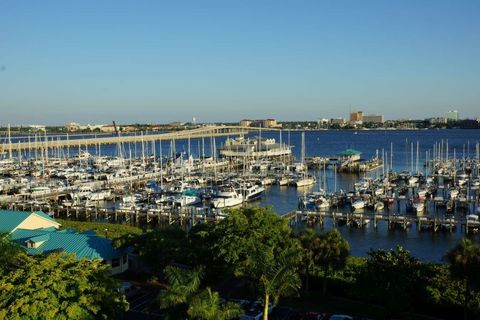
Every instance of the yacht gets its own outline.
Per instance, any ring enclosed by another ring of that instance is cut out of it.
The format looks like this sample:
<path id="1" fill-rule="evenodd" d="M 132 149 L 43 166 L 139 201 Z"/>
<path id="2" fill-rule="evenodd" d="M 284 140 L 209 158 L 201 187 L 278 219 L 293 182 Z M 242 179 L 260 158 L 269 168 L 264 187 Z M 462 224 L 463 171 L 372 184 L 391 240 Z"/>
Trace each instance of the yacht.
<path id="1" fill-rule="evenodd" d="M 111 190 L 109 189 L 105 189 L 103 190 L 99 190 L 101 191 L 91 193 L 88 197 L 88 200 L 93 201 L 103 201 L 111 197 Z"/>
<path id="2" fill-rule="evenodd" d="M 245 185 L 240 187 L 240 191 L 246 201 L 251 201 L 260 198 L 265 189 L 263 186 L 260 186 L 249 182 Z"/>
<path id="3" fill-rule="evenodd" d="M 212 200 L 212 204 L 214 208 L 223 208 L 232 207 L 240 205 L 245 201 L 243 195 L 238 193 L 232 186 L 228 185 L 223 185 L 225 186 L 220 186 L 214 195 L 214 197 Z"/>
<path id="4" fill-rule="evenodd" d="M 179 195 L 174 199 L 174 203 L 175 205 L 180 207 L 191 206 L 201 203 L 201 199 L 193 189 L 189 189 L 185 191 L 180 195 Z"/>

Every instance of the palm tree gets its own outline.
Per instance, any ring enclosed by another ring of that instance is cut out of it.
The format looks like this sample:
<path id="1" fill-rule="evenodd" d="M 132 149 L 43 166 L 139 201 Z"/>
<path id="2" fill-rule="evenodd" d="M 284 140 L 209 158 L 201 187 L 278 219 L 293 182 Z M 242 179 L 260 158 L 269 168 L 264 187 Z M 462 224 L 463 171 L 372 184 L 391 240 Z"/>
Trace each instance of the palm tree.
<path id="1" fill-rule="evenodd" d="M 465 289 L 464 312 L 464 319 L 468 319 L 468 308 L 470 303 L 470 299 L 473 294 L 480 289 L 480 275 L 478 271 L 480 268 L 480 245 L 474 243 L 468 239 L 464 239 L 445 256 L 450 265 L 450 269 L 453 276 L 464 281 Z"/>
<path id="2" fill-rule="evenodd" d="M 208 286 L 206 289 L 192 299 L 187 312 L 189 316 L 195 319 L 206 320 L 227 320 L 241 316 L 243 314 L 243 310 L 238 304 L 229 302 L 222 305 L 220 299 L 219 293 L 212 291 Z"/>
<path id="3" fill-rule="evenodd" d="M 298 237 L 301 243 L 302 247 L 302 260 L 303 270 L 305 274 L 305 291 L 308 292 L 309 290 L 309 284 L 310 272 L 314 265 L 314 256 L 315 254 L 314 249 L 319 246 L 314 245 L 318 241 L 319 235 L 312 229 L 305 229 L 300 233 Z"/>
<path id="4" fill-rule="evenodd" d="M 324 278 L 323 285 L 323 295 L 326 295 L 327 281 L 328 275 L 333 271 L 341 270 L 345 267 L 347 258 L 349 254 L 349 245 L 347 241 L 342 238 L 338 230 L 334 229 L 322 235 L 314 241 L 312 249 L 314 253 L 314 262 L 323 269 Z"/>
<path id="5" fill-rule="evenodd" d="M 180 313 L 185 313 L 186 308 L 199 289 L 202 277 L 203 277 L 203 268 L 199 267 L 192 270 L 184 269 L 172 266 L 167 266 L 164 271 L 168 282 L 167 290 L 160 293 L 158 298 L 161 309 L 172 308 L 181 308 Z"/>
<path id="6" fill-rule="evenodd" d="M 232 303 L 221 304 L 219 293 L 207 288 L 198 294 L 203 276 L 203 267 L 198 267 L 192 270 L 184 269 L 172 266 L 167 266 L 164 271 L 168 282 L 167 290 L 160 293 L 159 296 L 160 307 L 163 309 L 172 308 L 170 314 L 173 319 L 181 318 L 185 318 L 187 314 L 194 319 L 209 320 L 226 320 L 238 317 L 244 313 L 238 304 Z"/>
<path id="7" fill-rule="evenodd" d="M 263 314 L 263 320 L 268 320 L 268 307 L 271 299 L 275 305 L 281 297 L 287 296 L 297 292 L 301 285 L 301 281 L 296 269 L 295 266 L 288 262 L 287 259 L 281 259 L 279 256 L 276 265 L 268 271 L 266 270 L 260 277 L 260 290 L 263 296 L 264 309 Z"/>

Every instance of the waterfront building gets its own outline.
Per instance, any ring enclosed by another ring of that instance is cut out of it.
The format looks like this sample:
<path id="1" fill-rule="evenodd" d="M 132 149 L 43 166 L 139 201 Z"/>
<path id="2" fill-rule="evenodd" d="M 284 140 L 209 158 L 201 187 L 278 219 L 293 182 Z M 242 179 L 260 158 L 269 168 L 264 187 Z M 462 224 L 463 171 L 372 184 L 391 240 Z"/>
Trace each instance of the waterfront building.
<path id="1" fill-rule="evenodd" d="M 330 120 L 325 118 L 324 118 L 317 120 L 317 128 L 324 128 L 328 127 L 328 126 L 330 122 Z"/>
<path id="2" fill-rule="evenodd" d="M 0 210 L 0 233 L 9 233 L 9 239 L 24 248 L 27 253 L 32 255 L 60 251 L 76 254 L 77 259 L 84 259 L 92 260 L 101 259 L 112 267 L 111 274 L 118 274 L 127 270 L 129 265 L 128 260 L 129 249 L 115 249 L 112 245 L 112 240 L 97 236 L 94 231 L 89 231 L 78 233 L 73 229 L 59 230 L 61 225 L 48 215 L 42 212 L 24 212 L 4 210 Z"/>
<path id="3" fill-rule="evenodd" d="M 264 119 L 266 120 L 262 120 L 262 127 L 265 128 L 278 128 L 282 127 L 282 125 L 277 123 L 278 122 L 274 119 Z"/>
<path id="4" fill-rule="evenodd" d="M 240 121 L 239 124 L 240 126 L 249 127 L 253 124 L 254 121 L 249 119 L 244 119 Z"/>
<path id="5" fill-rule="evenodd" d="M 362 123 L 363 121 L 363 111 L 355 111 L 350 113 L 350 122 L 353 123 Z"/>
<path id="6" fill-rule="evenodd" d="M 436 117 L 428 119 L 429 123 L 432 124 L 446 124 L 447 122 L 447 120 L 445 118 L 441 117 Z"/>
<path id="7" fill-rule="evenodd" d="M 342 127 L 346 125 L 346 120 L 343 118 L 334 118 L 330 119 L 330 124 L 333 125 L 340 125 L 338 126 Z"/>
<path id="8" fill-rule="evenodd" d="M 99 129 L 100 129 L 101 132 L 106 132 L 110 133 L 115 132 L 115 126 L 112 124 L 108 124 L 110 125 L 101 125 Z M 117 126 L 117 130 L 120 130 L 120 128 L 121 127 Z"/>
<path id="9" fill-rule="evenodd" d="M 30 131 L 37 132 L 45 132 L 46 130 L 46 126 L 44 125 L 29 125 Z"/>
<path id="10" fill-rule="evenodd" d="M 445 113 L 444 117 L 447 122 L 454 121 L 458 121 L 459 119 L 459 114 L 457 110 L 450 110 L 446 112 Z"/>
<path id="11" fill-rule="evenodd" d="M 283 126 L 274 119 L 269 118 L 271 119 L 256 120 L 244 119 L 239 122 L 240 126 L 249 127 L 273 128 L 280 128 Z"/>
<path id="12" fill-rule="evenodd" d="M 80 124 L 75 122 L 70 122 L 66 124 L 65 125 L 65 129 L 70 132 L 75 132 L 80 130 L 81 128 Z"/>
<path id="13" fill-rule="evenodd" d="M 343 151 L 338 154 L 342 162 L 343 161 L 347 161 L 352 162 L 359 161 L 362 153 L 360 151 L 353 149 L 348 149 Z"/>
<path id="14" fill-rule="evenodd" d="M 382 115 L 364 115 L 363 118 L 363 123 L 384 123 L 384 116 Z"/>

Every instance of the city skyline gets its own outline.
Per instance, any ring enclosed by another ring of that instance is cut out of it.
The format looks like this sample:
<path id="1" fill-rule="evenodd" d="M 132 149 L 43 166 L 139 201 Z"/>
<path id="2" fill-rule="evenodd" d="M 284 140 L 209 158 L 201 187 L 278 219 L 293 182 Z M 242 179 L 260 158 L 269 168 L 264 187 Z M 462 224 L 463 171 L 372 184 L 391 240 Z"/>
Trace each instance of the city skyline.
<path id="1" fill-rule="evenodd" d="M 101 2 L 65 3 L 57 0 L 38 3 L 0 3 L 0 107 L 2 111 L 2 125 L 36 123 L 59 125 L 72 121 L 87 123 L 166 123 L 174 121 L 187 121 L 195 116 L 199 122 L 235 122 L 243 118 L 258 119 L 272 117 L 281 121 L 289 121 L 325 118 L 347 117 L 351 108 L 369 114 L 385 114 L 385 119 L 442 117 L 447 110 L 458 109 L 461 118 L 477 118 L 480 96 L 479 57 L 480 3 L 473 1 L 405 1 L 397 3 L 377 1 L 303 2 L 243 2 L 226 4 L 220 1 L 173 3 L 146 1 L 140 3 L 107 1 Z"/>

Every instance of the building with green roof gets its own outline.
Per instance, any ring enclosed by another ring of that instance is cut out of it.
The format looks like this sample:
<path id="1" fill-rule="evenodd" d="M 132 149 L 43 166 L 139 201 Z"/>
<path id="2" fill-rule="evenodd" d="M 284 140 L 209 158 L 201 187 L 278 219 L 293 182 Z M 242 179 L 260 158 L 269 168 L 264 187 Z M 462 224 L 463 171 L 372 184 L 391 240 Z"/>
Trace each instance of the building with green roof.
<path id="1" fill-rule="evenodd" d="M 360 160 L 360 157 L 362 153 L 360 151 L 353 149 L 348 149 L 338 153 L 339 156 L 341 157 L 342 161 L 348 160 L 350 162 L 356 161 Z"/>
<path id="2" fill-rule="evenodd" d="M 73 229 L 69 229 L 59 230 L 60 225 L 54 219 L 42 212 L 24 212 L 0 210 L 0 232 L 10 233 L 10 240 L 24 247 L 28 254 L 47 254 L 51 252 L 62 251 L 75 254 L 78 259 L 84 259 L 93 260 L 100 259 L 111 265 L 112 269 L 112 274 L 117 274 L 128 270 L 128 257 L 129 249 L 117 249 L 113 247 L 111 240 L 98 236 L 91 230 L 80 233 Z"/>
<path id="3" fill-rule="evenodd" d="M 18 228 L 30 230 L 33 229 L 46 228 L 50 228 L 59 229 L 61 225 L 48 215 L 40 211 L 32 212 L 27 212 L 7 210 L 0 210 L 0 232 L 6 233 L 10 233 L 14 232 Z"/>

